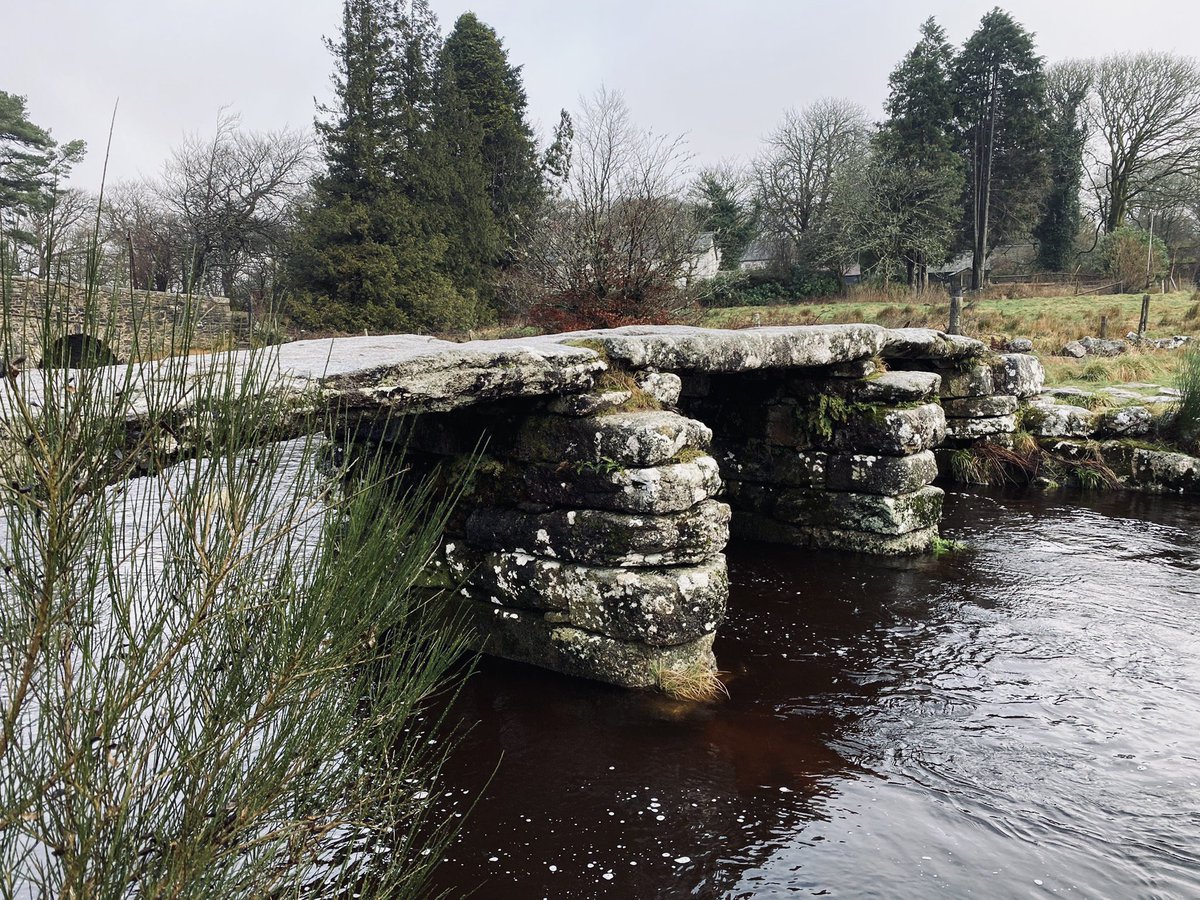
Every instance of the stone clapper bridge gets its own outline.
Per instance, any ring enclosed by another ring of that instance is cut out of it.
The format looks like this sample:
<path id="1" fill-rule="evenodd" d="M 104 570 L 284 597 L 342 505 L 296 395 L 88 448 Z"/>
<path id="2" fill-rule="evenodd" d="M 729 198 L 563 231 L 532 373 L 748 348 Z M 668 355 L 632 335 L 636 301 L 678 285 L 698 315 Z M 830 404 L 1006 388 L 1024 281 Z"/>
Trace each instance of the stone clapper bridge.
<path id="1" fill-rule="evenodd" d="M 854 324 L 721 330 L 674 326 L 627 327 L 518 339 L 458 343 L 409 335 L 299 341 L 278 348 L 278 365 L 291 390 L 319 393 L 346 425 L 388 441 L 395 414 L 421 413 L 402 428 L 407 465 L 463 460 L 485 446 L 471 493 L 461 501 L 428 581 L 465 599 L 487 653 L 617 685 L 687 695 L 714 678 L 713 640 L 725 613 L 729 585 L 723 549 L 731 535 L 814 548 L 889 555 L 927 553 L 936 539 L 944 492 L 931 484 L 939 472 L 935 449 L 1012 439 L 1020 402 L 1041 392 L 1044 372 L 1033 355 L 989 353 L 980 341 L 930 330 Z"/>

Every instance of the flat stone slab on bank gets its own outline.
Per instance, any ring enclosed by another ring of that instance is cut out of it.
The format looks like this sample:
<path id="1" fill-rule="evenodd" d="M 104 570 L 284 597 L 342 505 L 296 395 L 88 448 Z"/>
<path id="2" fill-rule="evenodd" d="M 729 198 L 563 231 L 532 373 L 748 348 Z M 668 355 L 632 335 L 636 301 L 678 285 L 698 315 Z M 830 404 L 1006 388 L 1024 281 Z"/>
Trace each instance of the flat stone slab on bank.
<path id="1" fill-rule="evenodd" d="M 1045 438 L 1058 438 L 1089 437 L 1093 434 L 1096 414 L 1087 408 L 1049 403 L 1034 403 L 1027 407 L 1024 414 L 1024 423 L 1027 430 L 1035 436 Z"/>

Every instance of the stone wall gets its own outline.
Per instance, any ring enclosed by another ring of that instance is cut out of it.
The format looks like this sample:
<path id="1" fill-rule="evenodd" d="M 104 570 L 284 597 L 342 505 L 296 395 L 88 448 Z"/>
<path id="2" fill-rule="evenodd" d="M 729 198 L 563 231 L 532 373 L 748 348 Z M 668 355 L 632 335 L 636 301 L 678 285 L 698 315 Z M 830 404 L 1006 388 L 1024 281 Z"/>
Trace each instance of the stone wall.
<path id="1" fill-rule="evenodd" d="M 247 313 L 233 310 L 227 298 L 139 291 L 131 292 L 126 288 L 101 288 L 99 297 L 89 302 L 82 289 L 56 284 L 52 304 L 53 339 L 86 333 L 109 342 L 113 352 L 122 361 L 134 356 L 157 356 L 172 344 L 182 344 L 185 330 L 195 350 L 210 350 L 248 339 L 249 329 Z M 40 364 L 40 348 L 44 345 L 42 331 L 45 320 L 45 283 L 20 279 L 15 281 L 8 316 L 12 347 L 3 349 L 8 359 L 24 356 Z"/>
<path id="2" fill-rule="evenodd" d="M 1102 466 L 1101 472 L 1122 487 L 1157 493 L 1200 494 L 1200 459 L 1156 442 L 1159 431 L 1172 415 L 1179 391 L 1143 384 L 1144 392 L 1107 387 L 1090 394 L 1078 389 L 1057 389 L 1034 399 L 1023 411 L 1023 425 L 1046 453 L 1067 464 L 1083 462 Z M 1124 404 L 1094 409 L 1075 404 L 1096 401 Z"/>
<path id="3" fill-rule="evenodd" d="M 1028 443 L 1021 453 L 1032 461 L 1040 455 L 1040 472 L 1034 480 L 1045 487 L 1056 486 L 1058 477 L 1090 486 L 1121 487 L 1156 493 L 1200 494 L 1200 459 L 1155 442 L 1164 422 L 1169 422 L 1179 391 L 1143 383 L 1087 391 L 1077 388 L 1054 388 L 1043 391 L 1044 372 L 1033 355 L 1011 353 L 964 360 L 942 374 L 941 403 L 947 417 L 947 436 L 938 454 L 940 476 L 951 481 L 962 477 L 950 460 L 954 452 L 989 444 L 1012 448 L 1014 435 L 1019 429 Z M 1033 476 L 1030 472 L 1010 471 L 1006 475 L 1016 481 Z M 1085 483 L 1079 475 L 1080 467 L 1093 473 Z"/>

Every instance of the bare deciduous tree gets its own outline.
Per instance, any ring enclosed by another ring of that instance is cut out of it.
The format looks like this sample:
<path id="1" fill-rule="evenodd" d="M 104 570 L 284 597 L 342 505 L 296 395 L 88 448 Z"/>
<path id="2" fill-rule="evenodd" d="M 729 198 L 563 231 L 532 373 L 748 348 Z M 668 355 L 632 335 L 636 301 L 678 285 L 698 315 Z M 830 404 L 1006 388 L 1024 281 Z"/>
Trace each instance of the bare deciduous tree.
<path id="1" fill-rule="evenodd" d="M 36 274 L 39 279 L 47 278 L 56 270 L 69 273 L 68 277 L 81 277 L 87 266 L 86 260 L 90 235 L 94 224 L 97 205 L 96 197 L 78 188 L 57 188 L 47 206 L 30 210 L 27 217 L 28 226 L 33 240 L 31 248 L 36 257 Z"/>
<path id="2" fill-rule="evenodd" d="M 1123 224 L 1135 206 L 1173 203 L 1177 198 L 1162 196 L 1187 179 L 1200 174 L 1200 68 L 1194 59 L 1161 52 L 1110 55 L 1096 63 L 1094 90 L 1089 112 L 1100 139 L 1093 151 L 1093 186 L 1106 231 L 1111 232 Z"/>
<path id="3" fill-rule="evenodd" d="M 601 88 L 592 98 L 582 98 L 568 175 L 561 195 L 550 198 L 522 269 L 540 299 L 536 307 L 540 317 L 561 325 L 612 325 L 661 320 L 679 303 L 680 287 L 688 281 L 695 258 L 696 228 L 692 213 L 683 201 L 690 157 L 682 138 L 660 134 L 637 127 L 621 94 Z"/>
<path id="4" fill-rule="evenodd" d="M 103 236 L 113 257 L 121 260 L 119 268 L 134 289 L 164 291 L 185 289 L 185 258 L 191 246 L 178 216 L 167 208 L 160 196 L 160 187 L 145 181 L 118 182 L 106 192 L 102 215 Z"/>
<path id="5" fill-rule="evenodd" d="M 314 142 L 309 134 L 288 130 L 260 133 L 239 130 L 237 117 L 222 110 L 214 136 L 206 139 L 191 134 L 174 152 L 165 166 L 160 192 L 163 203 L 177 215 L 188 231 L 189 253 L 188 277 L 193 284 L 200 283 L 214 270 L 219 273 L 221 292 L 231 296 L 240 271 L 266 234 L 285 218 L 291 199 L 308 183 L 314 161 Z"/>
<path id="6" fill-rule="evenodd" d="M 865 163 L 869 142 L 868 120 L 861 106 L 844 99 L 826 97 L 799 111 L 789 109 L 783 122 L 767 139 L 767 147 L 753 168 L 764 231 L 786 251 L 811 264 L 838 268 L 845 261 L 836 257 L 841 249 L 833 238 L 838 232 L 834 220 L 839 201 L 837 191 L 848 182 L 844 175 Z"/>

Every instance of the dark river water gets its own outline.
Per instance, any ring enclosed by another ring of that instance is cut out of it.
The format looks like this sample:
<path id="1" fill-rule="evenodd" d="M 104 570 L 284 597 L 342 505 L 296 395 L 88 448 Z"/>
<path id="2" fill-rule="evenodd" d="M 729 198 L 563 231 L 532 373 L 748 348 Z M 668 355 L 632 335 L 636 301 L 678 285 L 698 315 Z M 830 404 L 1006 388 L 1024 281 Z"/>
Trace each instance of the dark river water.
<path id="1" fill-rule="evenodd" d="M 443 802 L 470 815 L 437 876 L 437 887 L 482 898 L 842 897 L 1200 897 L 1200 503 L 1127 494 L 1071 495 L 951 493 L 943 532 L 969 548 L 940 558 L 892 562 L 744 544 L 728 550 L 734 586 L 715 652 L 728 677 L 729 700 L 692 707 L 491 660 L 484 662 L 457 705 L 457 715 L 470 729 L 452 761 Z"/>

